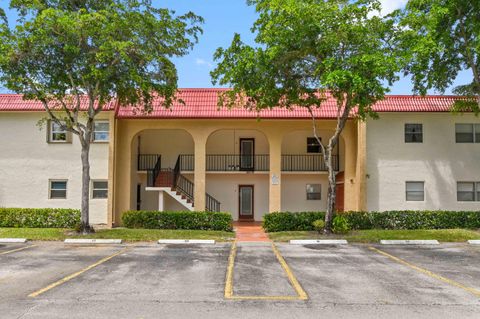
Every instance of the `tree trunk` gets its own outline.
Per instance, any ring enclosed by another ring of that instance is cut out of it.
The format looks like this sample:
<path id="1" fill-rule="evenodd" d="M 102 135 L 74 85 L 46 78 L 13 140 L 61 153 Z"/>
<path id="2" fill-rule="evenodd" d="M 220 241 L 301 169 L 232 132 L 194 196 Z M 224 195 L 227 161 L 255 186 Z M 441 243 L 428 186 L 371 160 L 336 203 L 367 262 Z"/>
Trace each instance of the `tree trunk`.
<path id="1" fill-rule="evenodd" d="M 333 163 L 332 153 L 333 149 L 330 142 L 325 151 L 325 163 L 327 167 L 328 173 L 328 181 L 327 204 L 327 208 L 325 218 L 325 227 L 324 231 L 328 234 L 332 232 L 332 227 L 333 217 L 335 209 L 336 195 L 336 178 Z"/>
<path id="2" fill-rule="evenodd" d="M 93 229 L 90 227 L 89 220 L 89 206 L 90 174 L 89 151 L 90 147 L 89 134 L 85 134 L 88 136 L 82 143 L 81 155 L 82 167 L 82 177 L 81 200 L 81 220 L 80 231 L 84 234 L 92 233 Z"/>

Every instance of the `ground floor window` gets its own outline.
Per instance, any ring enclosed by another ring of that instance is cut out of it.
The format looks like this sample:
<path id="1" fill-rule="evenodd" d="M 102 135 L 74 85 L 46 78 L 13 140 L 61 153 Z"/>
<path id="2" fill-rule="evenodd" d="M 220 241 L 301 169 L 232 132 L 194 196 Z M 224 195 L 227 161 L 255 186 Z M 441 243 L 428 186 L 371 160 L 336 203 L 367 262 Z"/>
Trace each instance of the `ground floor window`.
<path id="1" fill-rule="evenodd" d="M 321 184 L 307 184 L 306 189 L 307 200 L 321 200 Z"/>
<path id="2" fill-rule="evenodd" d="M 424 201 L 424 182 L 422 181 L 407 181 L 406 184 L 406 200 L 409 201 Z"/>
<path id="3" fill-rule="evenodd" d="M 457 182 L 457 201 L 480 201 L 480 182 Z"/>
<path id="4" fill-rule="evenodd" d="M 65 199 L 67 194 L 67 180 L 50 180 L 49 183 L 49 198 L 52 199 Z"/>
<path id="5" fill-rule="evenodd" d="M 103 199 L 108 197 L 108 181 L 104 180 L 96 180 L 92 181 L 92 198 L 95 199 Z"/>

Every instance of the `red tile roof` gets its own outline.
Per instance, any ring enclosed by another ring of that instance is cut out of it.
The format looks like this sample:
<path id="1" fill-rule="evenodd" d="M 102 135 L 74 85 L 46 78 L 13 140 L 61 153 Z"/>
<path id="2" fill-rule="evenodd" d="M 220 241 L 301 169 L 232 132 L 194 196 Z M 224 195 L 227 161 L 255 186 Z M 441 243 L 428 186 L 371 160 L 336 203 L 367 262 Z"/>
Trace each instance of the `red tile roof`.
<path id="1" fill-rule="evenodd" d="M 258 118 L 273 119 L 279 118 L 290 119 L 306 119 L 311 117 L 304 108 L 295 108 L 291 110 L 276 108 L 269 110 L 263 110 L 258 113 L 254 111 L 250 111 L 240 107 L 231 109 L 217 107 L 218 93 L 226 89 L 179 89 L 178 97 L 186 103 L 175 102 L 168 110 L 162 106 L 162 99 L 156 99 L 153 104 L 153 110 L 148 114 L 132 106 L 117 108 L 117 118 L 153 118 L 160 119 L 172 118 L 177 119 L 182 118 L 207 119 L 211 118 L 240 119 Z M 453 102 L 461 97 L 455 96 L 409 96 L 391 95 L 376 103 L 373 108 L 376 112 L 448 112 Z M 9 94 L 0 94 L 0 111 L 44 111 L 43 107 L 40 102 L 24 100 L 21 95 Z M 336 104 L 334 99 L 330 97 L 323 103 L 321 108 L 315 109 L 316 118 L 336 118 Z M 106 110 L 113 110 L 115 107 L 113 102 L 107 106 Z M 86 100 L 82 105 L 86 108 Z"/>
<path id="2" fill-rule="evenodd" d="M 45 111 L 45 110 L 41 102 L 33 100 L 24 100 L 22 95 L 18 94 L 0 94 L 0 111 Z M 87 110 L 88 106 L 88 101 L 86 97 L 81 100 L 81 110 Z M 105 110 L 115 110 L 115 103 L 111 101 L 105 108 Z"/>

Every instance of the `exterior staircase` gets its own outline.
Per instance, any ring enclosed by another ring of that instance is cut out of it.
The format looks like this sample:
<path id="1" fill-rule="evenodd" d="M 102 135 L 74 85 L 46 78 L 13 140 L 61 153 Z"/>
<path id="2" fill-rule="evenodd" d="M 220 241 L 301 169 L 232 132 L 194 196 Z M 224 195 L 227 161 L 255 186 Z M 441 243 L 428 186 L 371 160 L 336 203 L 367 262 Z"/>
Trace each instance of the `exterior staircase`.
<path id="1" fill-rule="evenodd" d="M 160 156 L 153 170 L 148 170 L 148 183 L 149 187 L 157 187 L 159 188 L 192 212 L 194 209 L 194 183 L 180 173 L 180 157 L 179 155 L 174 169 L 169 168 L 161 169 Z M 220 202 L 206 192 L 206 211 L 219 212 L 220 210 Z"/>

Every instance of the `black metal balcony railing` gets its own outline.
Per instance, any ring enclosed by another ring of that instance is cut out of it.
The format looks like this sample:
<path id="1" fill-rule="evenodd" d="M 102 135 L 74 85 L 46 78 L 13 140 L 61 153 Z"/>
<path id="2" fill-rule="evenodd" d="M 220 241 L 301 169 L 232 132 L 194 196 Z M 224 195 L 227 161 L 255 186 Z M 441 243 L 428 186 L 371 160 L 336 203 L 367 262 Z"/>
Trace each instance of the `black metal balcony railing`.
<path id="1" fill-rule="evenodd" d="M 206 157 L 206 171 L 213 172 L 244 171 L 269 171 L 269 164 L 270 160 L 268 154 L 249 155 L 227 154 L 208 154 Z M 282 171 L 295 172 L 310 172 L 327 171 L 324 158 L 322 154 L 285 154 L 281 156 L 281 167 Z M 138 170 L 145 170 L 150 171 L 155 169 L 155 165 L 160 161 L 160 155 L 152 154 L 142 154 L 138 156 Z M 195 163 L 195 159 L 193 154 L 181 154 L 178 158 L 179 171 L 194 171 Z M 339 171 L 339 155 L 332 155 L 334 170 Z"/>
<path id="2" fill-rule="evenodd" d="M 137 170 L 140 171 L 145 171 L 152 170 L 154 169 L 157 162 L 161 156 L 158 154 L 139 154 L 137 158 Z"/>
<path id="3" fill-rule="evenodd" d="M 325 163 L 324 157 L 322 154 L 296 155 L 282 155 L 282 162 L 281 166 L 283 171 L 311 172 L 320 171 L 327 171 L 327 167 Z M 335 171 L 339 171 L 339 164 L 337 155 L 332 155 L 333 165 Z"/>

